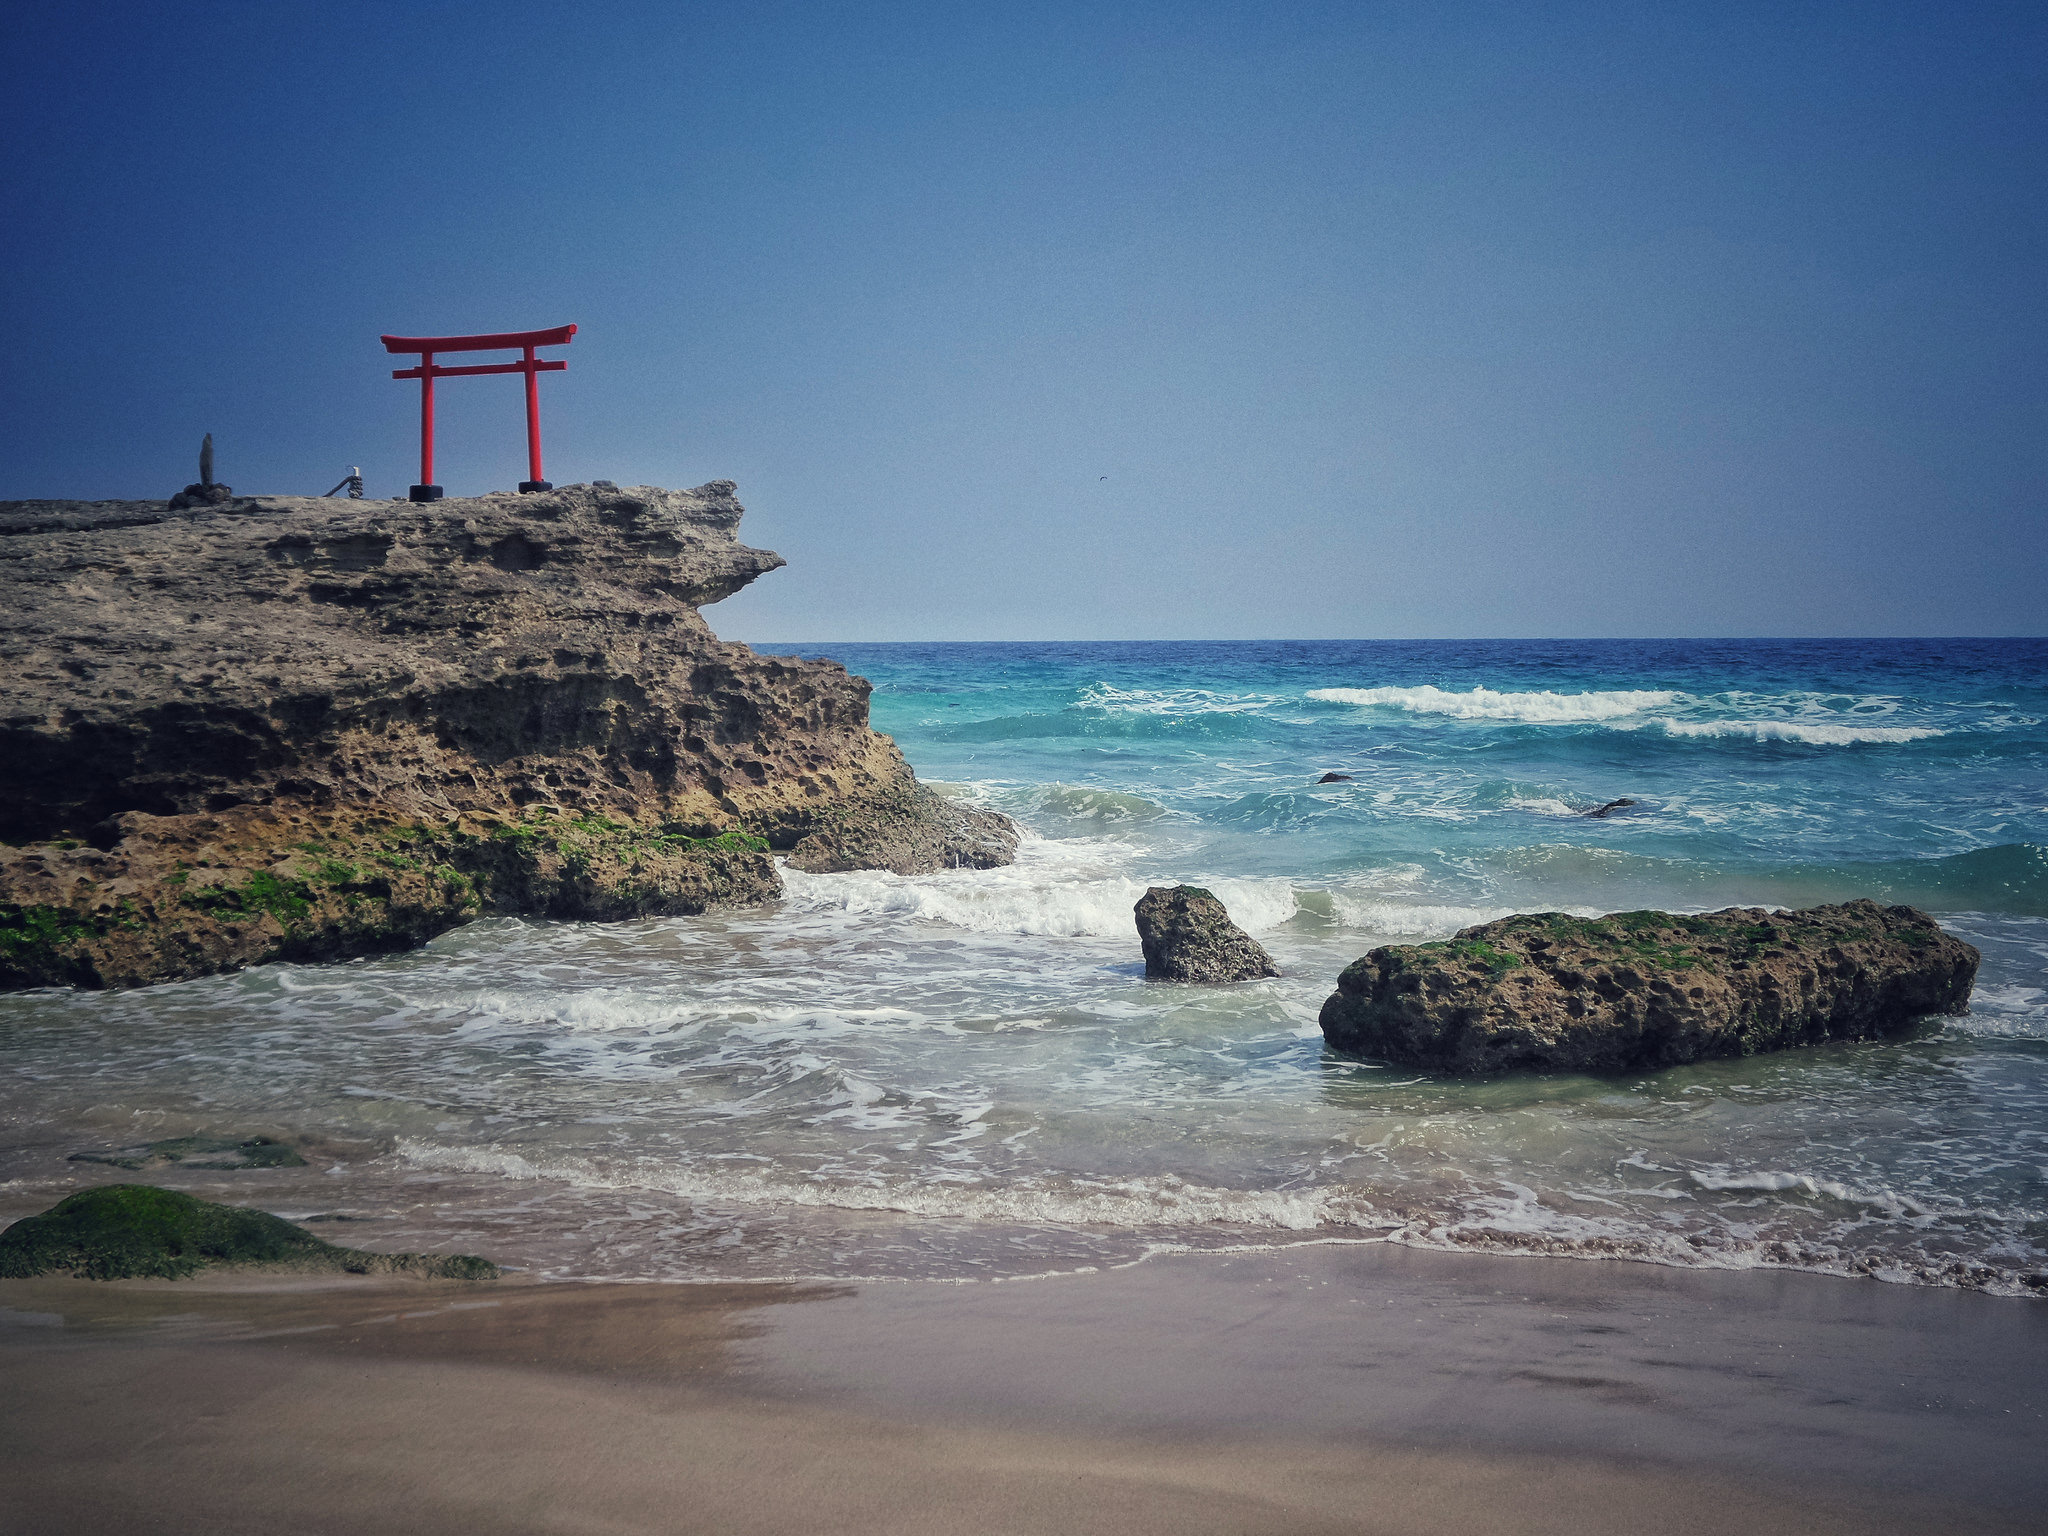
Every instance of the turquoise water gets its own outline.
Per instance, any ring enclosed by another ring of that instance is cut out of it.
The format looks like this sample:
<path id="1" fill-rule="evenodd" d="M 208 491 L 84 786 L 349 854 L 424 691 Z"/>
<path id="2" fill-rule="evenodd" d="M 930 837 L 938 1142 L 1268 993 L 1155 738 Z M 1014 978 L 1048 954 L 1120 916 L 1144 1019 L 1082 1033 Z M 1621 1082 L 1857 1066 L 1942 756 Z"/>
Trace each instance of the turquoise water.
<path id="1" fill-rule="evenodd" d="M 1317 877 L 1456 904 L 1802 901 L 1846 892 L 2032 916 L 2048 916 L 2048 649 L 2035 642 L 1268 643 L 1104 646 L 845 646 L 832 653 L 877 684 L 872 715 L 927 777 L 969 782 L 1049 825 L 1169 813 L 1199 855 L 1235 872 Z M 1577 814 L 1625 795 L 1640 805 L 1598 822 Z M 1352 773 L 1355 784 L 1315 787 L 1324 771 Z M 1143 807 L 1054 788 L 1139 796 Z"/>
<path id="2" fill-rule="evenodd" d="M 15 1144 L 0 1157 L 0 1215 L 38 1207 L 84 1177 L 70 1150 L 230 1125 L 309 1138 L 322 1155 L 305 1175 L 178 1175 L 190 1188 L 236 1188 L 287 1214 L 349 1216 L 352 1242 L 467 1247 L 558 1275 L 1010 1275 L 1130 1261 L 1159 1250 L 1362 1239 L 1716 1266 L 1781 1265 L 2032 1295 L 2048 1256 L 2048 643 L 1866 642 L 1382 643 L 762 647 L 833 656 L 874 681 L 873 717 L 927 779 L 1016 816 L 1031 832 L 1013 869 L 920 876 L 792 874 L 776 908 L 618 926 L 479 922 L 411 955 L 334 967 L 286 966 L 112 997 L 49 992 L 0 1000 L 0 1063 Z M 1450 1083 L 1326 1052 L 1314 1019 L 1341 966 L 1377 943 L 1443 935 L 1512 910 L 1800 904 L 1863 895 L 1924 905 L 1985 952 L 1972 1012 L 1891 1040 L 1612 1079 L 1565 1076 Z M 1223 990 L 1145 984 L 1129 910 L 1147 884 L 1186 879 L 1211 886 L 1282 965 L 1282 978 Z M 1582 813 L 1623 796 L 1637 802 L 1601 820 Z"/>

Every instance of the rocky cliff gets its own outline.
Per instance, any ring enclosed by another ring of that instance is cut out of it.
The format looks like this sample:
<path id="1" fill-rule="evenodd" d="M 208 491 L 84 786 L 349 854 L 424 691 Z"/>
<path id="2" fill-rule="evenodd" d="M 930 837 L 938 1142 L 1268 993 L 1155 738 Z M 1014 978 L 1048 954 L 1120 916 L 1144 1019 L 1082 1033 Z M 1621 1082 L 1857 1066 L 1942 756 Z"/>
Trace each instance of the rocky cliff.
<path id="1" fill-rule="evenodd" d="M 332 958 L 411 945 L 475 914 L 507 913 L 607 919 L 770 899 L 781 889 L 772 851 L 805 869 L 985 867 L 1010 861 L 1017 834 L 1005 819 L 958 806 L 919 786 L 891 741 L 868 728 L 868 684 L 833 663 L 761 655 L 717 639 L 698 612 L 784 562 L 735 539 L 742 510 L 726 481 L 687 491 L 591 486 L 414 504 L 255 496 L 171 513 L 160 503 L 0 502 L 0 985 L 123 985 L 198 975 L 274 958 Z"/>

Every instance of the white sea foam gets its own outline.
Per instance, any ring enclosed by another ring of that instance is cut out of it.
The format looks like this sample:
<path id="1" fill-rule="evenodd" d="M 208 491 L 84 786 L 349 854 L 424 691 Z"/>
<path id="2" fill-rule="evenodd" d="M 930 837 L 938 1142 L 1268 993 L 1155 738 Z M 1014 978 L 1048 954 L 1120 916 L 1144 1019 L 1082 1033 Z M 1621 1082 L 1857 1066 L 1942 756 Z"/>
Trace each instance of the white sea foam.
<path id="1" fill-rule="evenodd" d="M 1825 745 L 1847 745 L 1865 743 L 1904 743 L 1948 734 L 1938 728 L 1909 726 L 1873 726 L 1809 720 L 1666 720 L 1654 722 L 1668 735 L 1677 738 L 1745 738 L 1760 742 L 1783 741 Z"/>
<path id="2" fill-rule="evenodd" d="M 1397 709 L 1416 714 L 1531 724 L 1603 723 L 1620 730 L 1658 729 L 1674 739 L 1721 738 L 1831 745 L 1902 743 L 1946 735 L 1946 731 L 1931 726 L 1873 724 L 1868 720 L 1897 712 L 1896 701 L 1874 698 L 1850 700 L 1844 709 L 1819 708 L 1819 695 L 1721 696 L 1702 701 L 1677 691 L 1651 690 L 1501 692 L 1482 687 L 1455 692 L 1426 685 L 1418 687 L 1330 688 L 1311 689 L 1306 697 L 1323 702 Z M 1798 709 L 1796 716 L 1709 719 L 1645 716 L 1650 712 L 1676 705 L 1686 709 L 1702 703 L 1729 707 L 1782 705 Z M 1530 803 L 1520 807 L 1570 815 L 1569 806 Z"/>
<path id="3" fill-rule="evenodd" d="M 1117 713 L 1165 716 L 1251 713 L 1286 701 L 1277 695 L 1234 694 L 1197 689 L 1124 690 L 1104 683 L 1097 683 L 1083 691 L 1071 707 Z"/>
<path id="4" fill-rule="evenodd" d="M 1335 918 L 1344 925 L 1386 934 L 1435 938 L 1448 937 L 1463 928 L 1511 915 L 1513 908 L 1450 906 L 1339 891 L 1330 892 Z"/>
<path id="5" fill-rule="evenodd" d="M 525 991 L 491 988 L 435 1001 L 442 1007 L 451 1006 L 472 1017 L 519 1024 L 560 1024 L 572 1030 L 605 1033 L 676 1029 L 702 1021 L 691 1017 L 693 1007 L 674 998 L 623 987 L 595 987 L 590 989 Z"/>
<path id="6" fill-rule="evenodd" d="M 1307 1232 L 1329 1226 L 1388 1225 L 1361 1196 L 1341 1189 L 1238 1190 L 1191 1183 L 1172 1175 L 1103 1180 L 1041 1176 L 998 1186 L 940 1179 L 855 1182 L 802 1178 L 780 1173 L 680 1167 L 641 1159 L 603 1165 L 581 1157 L 525 1154 L 497 1147 L 453 1147 L 401 1137 L 395 1150 L 412 1167 L 439 1172 L 487 1174 L 517 1180 L 550 1180 L 590 1189 L 645 1190 L 726 1206 L 791 1206 L 854 1211 L 895 1212 L 921 1217 L 1009 1224 L 1179 1228 L 1215 1224 Z"/>
<path id="7" fill-rule="evenodd" d="M 911 876 L 868 871 L 822 875 L 784 869 L 788 901 L 799 909 L 919 918 L 973 931 L 1051 936 L 1125 936 L 1131 932 L 1133 907 L 1149 883 L 1109 871 L 1103 849 L 1066 850 L 1087 840 L 1027 840 L 1017 861 L 1008 868 Z M 1292 884 L 1282 879 L 1199 880 L 1222 901 L 1240 926 L 1253 932 L 1289 921 L 1298 905 Z"/>
<path id="8" fill-rule="evenodd" d="M 1968 1016 L 1951 1021 L 1951 1026 L 1968 1034 L 1985 1038 L 2038 1039 L 2048 1038 L 2048 989 L 2023 982 L 1998 983 L 1979 980 L 1973 988 Z"/>
<path id="9" fill-rule="evenodd" d="M 412 998 L 418 1006 L 465 1015 L 469 1032 L 487 1034 L 507 1027 L 594 1036 L 659 1036 L 669 1044 L 712 1023 L 756 1043 L 785 1044 L 798 1039 L 811 1040 L 852 1030 L 919 1029 L 931 1025 L 926 1015 L 895 1006 L 854 1006 L 845 1001 L 798 1006 L 774 1006 L 752 998 L 723 1002 L 699 986 L 694 996 L 682 997 L 655 982 L 644 991 L 620 987 L 595 987 L 580 991 L 547 989 L 531 992 L 493 989 Z"/>
<path id="10" fill-rule="evenodd" d="M 1558 817 L 1575 817 L 1585 815 L 1584 811 L 1553 797 L 1539 796 L 1528 797 L 1516 796 L 1505 801 L 1505 808 Z"/>
<path id="11" fill-rule="evenodd" d="M 1426 685 L 1418 687 L 1328 688 L 1309 690 L 1307 697 L 1320 701 L 1366 707 L 1392 707 L 1413 713 L 1439 715 L 1460 719 L 1501 720 L 1541 724 L 1607 721 L 1674 703 L 1682 696 L 1675 691 L 1655 690 L 1592 691 L 1572 694 L 1549 691 L 1501 692 L 1482 687 L 1456 693 Z"/>
<path id="12" fill-rule="evenodd" d="M 1888 1189 L 1862 1192 L 1835 1180 L 1797 1172 L 1770 1170 L 1735 1174 L 1693 1168 L 1688 1174 L 1697 1185 L 1713 1192 L 1750 1191 L 1773 1193 L 1792 1191 L 1849 1204 L 1868 1207 L 1893 1216 L 1924 1216 L 1934 1214 L 1931 1208 L 1912 1198 Z"/>

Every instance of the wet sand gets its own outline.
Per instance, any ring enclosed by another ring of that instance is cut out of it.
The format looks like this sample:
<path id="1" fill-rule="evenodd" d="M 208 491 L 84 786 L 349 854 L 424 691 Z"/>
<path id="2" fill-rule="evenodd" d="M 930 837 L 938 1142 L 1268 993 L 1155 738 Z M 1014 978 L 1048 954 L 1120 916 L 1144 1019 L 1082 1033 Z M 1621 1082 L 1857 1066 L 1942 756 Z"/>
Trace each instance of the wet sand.
<path id="1" fill-rule="evenodd" d="M 1427 1253 L 1378 1244 L 1160 1260 L 1114 1272 L 1024 1282 L 682 1286 L 212 1278 L 196 1282 L 0 1281 L 0 1528 L 10 1532 L 1176 1532 L 1998 1532 L 2048 1529 L 2048 1306 L 1792 1273 L 1726 1274 L 1621 1264 Z"/>

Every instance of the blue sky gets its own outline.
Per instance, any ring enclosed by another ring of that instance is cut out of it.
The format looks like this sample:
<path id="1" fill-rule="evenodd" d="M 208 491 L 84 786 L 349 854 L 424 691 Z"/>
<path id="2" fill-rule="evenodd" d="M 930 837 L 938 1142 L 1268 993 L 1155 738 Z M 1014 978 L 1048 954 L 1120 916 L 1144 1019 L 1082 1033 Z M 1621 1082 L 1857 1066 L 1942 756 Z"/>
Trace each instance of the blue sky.
<path id="1" fill-rule="evenodd" d="M 199 435 L 215 433 L 221 478 L 243 490 L 321 492 L 357 462 L 380 497 L 414 480 L 416 386 L 391 381 L 378 333 L 583 327 L 543 390 L 550 479 L 740 484 L 748 537 L 792 562 L 709 615 L 743 640 L 2043 633 L 2048 591 L 2048 11 L 2023 5 L 1319 5 L 55 4 L 15 0 L 5 18 L 0 296 L 9 341 L 0 496 L 165 496 L 192 478 Z M 444 384 L 438 477 L 451 494 L 510 488 L 524 475 L 516 378 Z"/>

